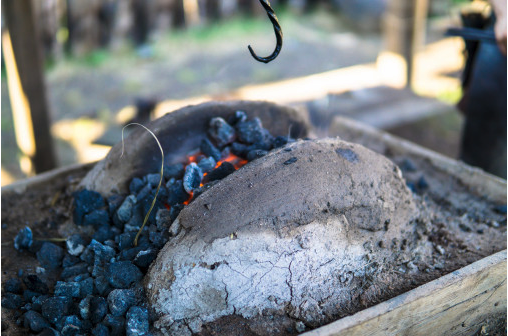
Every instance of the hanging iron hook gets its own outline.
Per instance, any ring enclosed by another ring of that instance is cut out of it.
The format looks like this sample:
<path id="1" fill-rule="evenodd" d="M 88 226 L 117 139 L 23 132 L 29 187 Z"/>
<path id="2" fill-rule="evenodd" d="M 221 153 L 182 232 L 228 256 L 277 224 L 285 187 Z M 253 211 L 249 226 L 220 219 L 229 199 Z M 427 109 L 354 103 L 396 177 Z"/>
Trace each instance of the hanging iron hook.
<path id="1" fill-rule="evenodd" d="M 275 59 L 279 54 L 282 47 L 283 39 L 283 35 L 281 27 L 278 21 L 277 17 L 268 0 L 258 0 L 264 8 L 267 13 L 267 15 L 272 23 L 277 41 L 275 49 L 272 54 L 266 57 L 258 57 L 249 44 L 248 48 L 251 54 L 257 61 L 267 63 Z"/>

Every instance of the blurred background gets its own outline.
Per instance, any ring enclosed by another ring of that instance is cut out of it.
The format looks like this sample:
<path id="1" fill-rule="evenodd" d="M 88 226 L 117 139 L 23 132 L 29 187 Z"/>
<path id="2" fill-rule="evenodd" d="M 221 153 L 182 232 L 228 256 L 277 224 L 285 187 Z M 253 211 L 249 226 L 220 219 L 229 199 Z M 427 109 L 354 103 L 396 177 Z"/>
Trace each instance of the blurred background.
<path id="1" fill-rule="evenodd" d="M 56 167 L 99 160 L 106 155 L 110 147 L 121 140 L 121 127 L 129 121 L 147 122 L 179 107 L 210 100 L 243 99 L 267 100 L 297 107 L 308 114 L 319 136 L 325 136 L 333 117 L 340 115 L 356 119 L 405 138 L 454 158 L 458 156 L 462 116 L 455 107 L 462 94 L 461 75 L 464 64 L 464 41 L 458 37 L 444 37 L 447 27 L 460 25 L 459 12 L 471 2 L 460 0 L 271 0 L 284 32 L 284 43 L 279 58 L 268 64 L 259 63 L 250 56 L 246 45 L 251 45 L 258 55 L 265 56 L 271 53 L 275 45 L 273 28 L 258 0 L 3 0 L 2 6 L 1 154 L 2 185 Z"/>

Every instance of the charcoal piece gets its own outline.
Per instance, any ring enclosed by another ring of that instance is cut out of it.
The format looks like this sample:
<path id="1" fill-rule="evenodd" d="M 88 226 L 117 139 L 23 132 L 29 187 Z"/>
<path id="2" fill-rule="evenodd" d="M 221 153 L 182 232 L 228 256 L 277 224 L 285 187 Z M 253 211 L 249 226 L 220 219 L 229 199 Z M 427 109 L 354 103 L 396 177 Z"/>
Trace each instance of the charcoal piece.
<path id="1" fill-rule="evenodd" d="M 32 310 L 32 304 L 30 303 L 28 303 L 23 306 L 21 308 L 22 311 L 28 311 Z"/>
<path id="2" fill-rule="evenodd" d="M 42 312 L 42 316 L 47 319 L 50 323 L 55 324 L 64 316 L 68 313 L 71 307 L 72 303 L 72 299 L 70 297 L 57 296 L 51 297 L 45 300 L 42 304 L 41 310 Z"/>
<path id="3" fill-rule="evenodd" d="M 183 181 L 181 180 L 175 180 L 177 181 L 173 181 L 170 185 L 169 181 L 167 186 L 169 194 L 167 200 L 167 204 L 172 207 L 177 204 L 179 204 L 185 202 L 189 197 L 183 186 Z"/>
<path id="4" fill-rule="evenodd" d="M 422 176 L 418 179 L 417 183 L 417 187 L 420 191 L 424 191 L 424 190 L 428 189 L 429 185 L 424 176 Z"/>
<path id="5" fill-rule="evenodd" d="M 240 122 L 235 125 L 235 128 L 237 132 L 237 135 L 240 141 L 247 144 L 252 144 L 263 141 L 265 134 L 262 124 L 260 119 L 256 117 L 249 121 Z"/>
<path id="6" fill-rule="evenodd" d="M 145 181 L 144 183 L 142 179 L 135 177 L 131 180 L 131 181 L 129 185 L 129 190 L 131 194 L 137 194 L 145 185 Z"/>
<path id="7" fill-rule="evenodd" d="M 119 235 L 120 236 L 115 237 L 115 241 L 116 241 L 118 245 L 118 249 L 121 251 L 125 249 L 133 247 L 133 242 L 137 233 L 138 232 L 128 232 L 124 233 Z"/>
<path id="8" fill-rule="evenodd" d="M 210 158 L 205 158 L 199 161 L 198 166 L 201 170 L 203 173 L 207 173 L 214 169 L 216 165 L 216 160 L 212 157 L 208 157 Z"/>
<path id="9" fill-rule="evenodd" d="M 407 158 L 405 158 L 400 165 L 400 169 L 404 172 L 413 172 L 417 170 L 417 168 L 413 161 Z"/>
<path id="10" fill-rule="evenodd" d="M 120 195 L 114 194 L 107 199 L 108 203 L 108 210 L 110 217 L 113 217 L 119 206 L 123 203 L 124 199 L 124 197 Z"/>
<path id="11" fill-rule="evenodd" d="M 80 286 L 80 296 L 78 297 L 82 298 L 92 294 L 94 289 L 94 280 L 90 277 L 87 278 L 78 282 Z"/>
<path id="12" fill-rule="evenodd" d="M 108 279 L 104 276 L 98 276 L 98 277 L 94 279 L 94 283 L 95 289 L 97 294 L 101 296 L 106 296 L 111 290 Z"/>
<path id="13" fill-rule="evenodd" d="M 166 227 L 168 227 L 172 221 L 171 216 L 171 211 L 165 208 L 162 208 L 157 211 L 155 220 L 156 224 L 158 230 L 162 230 Z"/>
<path id="14" fill-rule="evenodd" d="M 92 226 L 97 229 L 98 228 L 104 226 L 109 226 L 110 224 L 110 216 L 107 210 L 103 209 L 96 209 L 98 210 L 94 210 L 88 214 L 85 215 L 83 221 L 83 226 Z"/>
<path id="15" fill-rule="evenodd" d="M 253 149 L 255 150 L 251 150 L 247 155 L 247 159 L 248 161 L 252 161 L 256 159 L 264 156 L 268 153 L 266 150 L 258 149 Z"/>
<path id="16" fill-rule="evenodd" d="M 139 246 L 135 247 L 134 247 L 123 250 L 118 256 L 118 261 L 133 261 L 137 254 L 144 249 L 143 247 Z"/>
<path id="17" fill-rule="evenodd" d="M 50 326 L 49 322 L 39 313 L 33 310 L 30 310 L 24 314 L 24 327 L 29 329 L 35 332 L 39 332 L 43 330 L 45 328 L 49 328 Z"/>
<path id="18" fill-rule="evenodd" d="M 57 296 L 63 296 L 67 297 L 76 298 L 80 296 L 80 286 L 78 282 L 69 282 L 57 281 L 56 286 L 55 284 L 54 295 Z"/>
<path id="19" fill-rule="evenodd" d="M 24 304 L 23 298 L 19 295 L 12 293 L 4 293 L 2 297 L 1 302 L 1 306 L 8 309 L 17 309 L 23 306 Z"/>
<path id="20" fill-rule="evenodd" d="M 153 188 L 152 185 L 151 185 L 147 183 L 140 191 L 136 197 L 138 203 L 145 198 L 149 197 L 150 194 Z"/>
<path id="21" fill-rule="evenodd" d="M 115 241 L 113 240 L 114 238 L 113 239 L 109 239 L 103 242 L 104 245 L 112 248 L 115 249 L 118 247 Z"/>
<path id="22" fill-rule="evenodd" d="M 222 118 L 217 117 L 211 119 L 209 125 L 208 133 L 213 140 L 214 140 L 218 147 L 222 147 L 228 144 L 233 142 L 236 138 L 235 129 L 231 126 Z"/>
<path id="23" fill-rule="evenodd" d="M 57 326 L 57 327 L 60 326 L 61 334 L 62 336 L 66 336 L 77 335 L 83 332 L 85 328 L 84 327 L 83 321 L 80 320 L 78 316 L 74 315 L 68 315 L 70 316 L 66 316 L 60 320 Z"/>
<path id="24" fill-rule="evenodd" d="M 82 319 L 84 320 L 88 320 L 90 317 L 90 302 L 93 297 L 94 296 L 88 295 L 80 301 L 78 308 L 79 308 L 79 313 Z"/>
<path id="25" fill-rule="evenodd" d="M 223 159 L 229 157 L 231 154 L 231 148 L 228 146 L 227 146 L 223 148 L 221 152 L 221 158 Z"/>
<path id="26" fill-rule="evenodd" d="M 262 142 L 257 142 L 247 147 L 247 153 L 253 150 L 261 150 L 268 151 L 272 149 L 272 144 L 268 141 L 260 141 Z"/>
<path id="27" fill-rule="evenodd" d="M 136 256 L 133 261 L 134 264 L 142 269 L 146 269 L 153 261 L 157 256 L 157 251 L 154 249 L 147 249 L 149 250 L 140 251 Z"/>
<path id="28" fill-rule="evenodd" d="M 42 295 L 41 293 L 37 292 L 27 289 L 23 291 L 23 298 L 26 302 L 30 302 L 34 300 L 34 298 L 35 298 Z"/>
<path id="29" fill-rule="evenodd" d="M 286 147 L 288 148 L 284 148 L 283 151 L 286 152 L 291 152 L 293 149 L 290 147 Z"/>
<path id="30" fill-rule="evenodd" d="M 286 136 L 278 136 L 273 139 L 273 148 L 277 148 L 285 146 L 286 144 L 294 142 L 295 140 L 290 138 Z"/>
<path id="31" fill-rule="evenodd" d="M 111 260 L 115 255 L 115 251 L 113 248 L 104 245 L 94 240 L 92 240 L 89 246 L 91 247 L 94 252 L 94 265 L 92 273 L 92 276 L 96 277 L 104 272 L 104 266 L 111 261 Z"/>
<path id="32" fill-rule="evenodd" d="M 81 235 L 77 234 L 73 234 L 66 240 L 67 252 L 71 255 L 76 256 L 80 255 L 83 251 L 85 247 L 86 243 L 84 239 Z"/>
<path id="33" fill-rule="evenodd" d="M 4 291 L 7 292 L 17 294 L 21 294 L 22 292 L 22 286 L 21 281 L 17 278 L 11 278 L 7 280 L 4 285 Z"/>
<path id="34" fill-rule="evenodd" d="M 81 274 L 88 273 L 88 264 L 84 262 L 81 262 L 77 264 L 63 269 L 63 270 L 60 276 L 63 279 L 67 279 Z"/>
<path id="35" fill-rule="evenodd" d="M 500 214 L 506 215 L 507 213 L 507 205 L 505 204 L 503 205 L 498 205 L 494 207 L 494 211 L 495 211 Z"/>
<path id="36" fill-rule="evenodd" d="M 236 170 L 234 166 L 231 163 L 227 162 L 223 162 L 220 166 L 212 171 L 206 176 L 207 178 L 207 182 L 210 182 L 223 179 L 224 178 L 235 171 Z"/>
<path id="37" fill-rule="evenodd" d="M 49 295 L 42 295 L 34 297 L 33 296 L 32 303 L 32 309 L 38 312 L 41 312 L 42 305 L 44 301 L 50 297 Z"/>
<path id="38" fill-rule="evenodd" d="M 84 273 L 73 276 L 69 277 L 70 278 L 65 279 L 65 281 L 72 282 L 79 282 L 90 277 L 90 274 L 88 273 Z"/>
<path id="39" fill-rule="evenodd" d="M 31 230 L 28 226 L 25 226 L 25 228 L 21 229 L 17 235 L 15 237 L 14 242 L 14 246 L 16 250 L 23 250 L 23 249 L 27 250 L 33 243 L 33 234 Z"/>
<path id="40" fill-rule="evenodd" d="M 74 193 L 74 205 L 73 216 L 74 222 L 78 225 L 82 225 L 83 223 L 84 216 L 95 210 L 101 209 L 105 206 L 105 202 L 102 196 L 98 193 L 90 190 L 85 189 Z"/>
<path id="41" fill-rule="evenodd" d="M 116 213 L 117 218 L 123 223 L 126 223 L 131 217 L 133 208 L 137 201 L 136 197 L 133 195 L 128 195 L 130 196 L 126 197 L 122 204 L 118 209 Z"/>
<path id="42" fill-rule="evenodd" d="M 417 188 L 414 182 L 407 181 L 406 184 L 406 185 L 409 189 L 410 190 L 414 193 L 417 193 Z"/>
<path id="43" fill-rule="evenodd" d="M 62 266 L 64 269 L 75 265 L 80 262 L 80 258 L 76 256 L 71 255 L 67 253 L 64 256 L 63 260 L 62 258 Z"/>
<path id="44" fill-rule="evenodd" d="M 122 316 L 114 316 L 110 314 L 107 314 L 103 321 L 104 325 L 108 326 L 109 327 L 111 332 L 111 336 L 120 336 L 125 334 L 125 318 Z"/>
<path id="45" fill-rule="evenodd" d="M 245 158 L 249 150 L 249 146 L 246 145 L 238 142 L 234 142 L 231 146 L 231 152 L 236 155 L 241 157 Z"/>
<path id="46" fill-rule="evenodd" d="M 43 294 L 47 294 L 49 291 L 49 289 L 46 283 L 40 279 L 37 275 L 33 274 L 28 274 L 23 277 L 23 282 L 28 290 Z"/>
<path id="47" fill-rule="evenodd" d="M 155 196 L 155 189 L 153 192 L 139 202 L 140 208 L 137 213 L 140 217 L 134 217 L 133 215 L 132 221 L 133 222 L 129 221 L 129 226 L 126 225 L 125 231 L 129 228 L 138 232 L 143 222 L 144 218 L 152 206 Z M 158 195 L 156 199 L 152 210 L 149 215 L 147 223 L 151 224 L 155 224 L 155 220 L 156 214 L 158 209 L 163 208 L 164 206 L 162 201 L 163 197 L 162 195 Z"/>
<path id="48" fill-rule="evenodd" d="M 45 328 L 36 336 L 60 336 L 60 333 L 56 330 L 52 328 Z"/>
<path id="49" fill-rule="evenodd" d="M 106 276 L 109 280 L 109 284 L 114 288 L 118 288 L 123 289 L 129 288 L 132 284 L 142 279 L 143 275 L 139 268 L 129 261 L 119 261 L 115 263 L 108 264 L 106 270 Z"/>
<path id="50" fill-rule="evenodd" d="M 164 232 L 159 232 L 155 231 L 149 233 L 149 239 L 153 246 L 159 249 L 162 248 L 169 239 L 169 232 L 166 230 L 162 231 Z M 138 266 L 142 267 L 139 265 L 138 265 Z"/>
<path id="51" fill-rule="evenodd" d="M 194 199 L 201 195 L 204 192 L 209 189 L 219 181 L 213 181 L 205 184 L 196 189 L 195 190 L 193 196 Z M 206 176 L 205 179 L 203 180 L 206 180 Z M 176 220 L 176 215 L 175 218 Z"/>
<path id="52" fill-rule="evenodd" d="M 152 187 L 156 187 L 159 183 L 160 179 L 160 174 L 156 173 L 151 173 L 153 174 L 148 174 L 144 176 L 144 181 L 145 179 L 147 183 L 149 183 Z"/>
<path id="53" fill-rule="evenodd" d="M 339 156 L 345 159 L 350 162 L 355 163 L 359 161 L 359 159 L 356 153 L 352 150 L 348 148 L 337 148 L 335 151 Z"/>
<path id="54" fill-rule="evenodd" d="M 53 269 L 57 268 L 61 265 L 64 254 L 64 250 L 60 247 L 52 243 L 48 242 L 44 242 L 41 248 L 37 253 L 37 258 L 40 263 L 44 268 Z"/>
<path id="55" fill-rule="evenodd" d="M 90 319 L 93 324 L 95 324 L 99 322 L 104 318 L 108 311 L 108 304 L 104 298 L 102 297 L 93 297 L 90 301 Z"/>
<path id="56" fill-rule="evenodd" d="M 172 223 L 175 219 L 176 219 L 180 212 L 184 207 L 184 205 L 182 204 L 177 204 L 173 206 L 172 206 L 170 210 L 170 215 Z"/>
<path id="57" fill-rule="evenodd" d="M 221 153 L 219 149 L 214 146 L 211 142 L 211 141 L 206 138 L 201 141 L 200 145 L 200 149 L 202 153 L 208 157 L 212 157 L 215 161 L 219 161 L 221 157 Z"/>
<path id="58" fill-rule="evenodd" d="M 181 163 L 175 163 L 177 164 L 168 165 L 164 165 L 163 170 L 163 175 L 166 180 L 168 180 L 172 178 L 179 179 L 183 178 L 184 170 L 184 165 Z"/>
<path id="59" fill-rule="evenodd" d="M 35 254 L 40 250 L 44 242 L 43 241 L 35 240 L 34 240 L 30 247 L 28 249 L 29 252 Z"/>
<path id="60" fill-rule="evenodd" d="M 149 317 L 147 309 L 138 306 L 134 306 L 128 309 L 126 316 L 126 335 L 129 336 L 143 335 L 147 335 L 149 331 Z"/>
<path id="61" fill-rule="evenodd" d="M 247 116 L 245 112 L 241 111 L 236 111 L 228 120 L 229 124 L 234 126 L 235 125 L 240 122 L 244 122 L 247 121 Z"/>
<path id="62" fill-rule="evenodd" d="M 183 179 L 183 186 L 186 192 L 189 194 L 196 188 L 199 187 L 200 184 L 203 177 L 203 174 L 201 170 L 197 165 L 197 164 L 193 162 L 186 166 L 185 173 Z"/>
<path id="63" fill-rule="evenodd" d="M 114 233 L 109 226 L 102 226 L 104 227 L 99 227 L 95 232 L 92 237 L 95 240 L 101 243 L 103 243 L 107 240 L 114 239 L 115 235 Z"/>
<path id="64" fill-rule="evenodd" d="M 130 289 L 113 289 L 109 294 L 107 298 L 108 306 L 109 306 L 109 310 L 113 316 L 124 316 L 128 309 L 136 303 L 136 296 L 134 291 Z"/>
<path id="65" fill-rule="evenodd" d="M 92 330 L 92 336 L 108 336 L 110 335 L 109 330 L 107 326 L 101 323 L 98 323 Z"/>
<path id="66" fill-rule="evenodd" d="M 298 158 L 297 160 L 297 157 L 293 157 L 287 160 L 282 164 L 287 165 L 289 165 L 294 163 L 297 162 Z"/>

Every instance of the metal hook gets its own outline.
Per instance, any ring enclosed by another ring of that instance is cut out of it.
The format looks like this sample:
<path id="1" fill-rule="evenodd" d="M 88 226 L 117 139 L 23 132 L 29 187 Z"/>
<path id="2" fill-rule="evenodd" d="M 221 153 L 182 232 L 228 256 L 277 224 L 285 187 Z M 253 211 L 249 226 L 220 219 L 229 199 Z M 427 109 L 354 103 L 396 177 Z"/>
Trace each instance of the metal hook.
<path id="1" fill-rule="evenodd" d="M 276 36 L 276 40 L 277 40 L 275 49 L 272 54 L 266 57 L 261 57 L 257 56 L 253 50 L 249 44 L 248 48 L 251 54 L 256 60 L 260 62 L 267 63 L 275 59 L 279 54 L 282 47 L 283 39 L 283 35 L 281 27 L 279 23 L 276 15 L 270 4 L 268 0 L 259 0 L 259 1 L 266 11 L 269 18 L 273 25 L 274 31 Z"/>

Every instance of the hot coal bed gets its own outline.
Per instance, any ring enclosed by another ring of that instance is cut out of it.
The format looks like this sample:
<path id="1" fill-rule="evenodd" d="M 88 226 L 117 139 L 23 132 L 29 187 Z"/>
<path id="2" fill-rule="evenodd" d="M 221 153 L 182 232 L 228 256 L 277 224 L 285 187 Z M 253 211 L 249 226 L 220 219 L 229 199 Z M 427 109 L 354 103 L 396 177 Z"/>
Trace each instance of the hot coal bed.
<path id="1" fill-rule="evenodd" d="M 40 264 L 3 282 L 2 306 L 24 331 L 44 335 L 140 335 L 154 333 L 181 335 L 249 335 L 296 334 L 325 324 L 390 298 L 506 247 L 506 206 L 472 195 L 460 181 L 424 168 L 427 164 L 424 159 L 397 157 L 385 152 L 392 161 L 361 146 L 336 139 L 295 140 L 287 136 L 271 136 L 258 119 L 235 110 L 207 120 L 206 137 L 201 140 L 198 148 L 184 154 L 164 167 L 164 180 L 154 208 L 136 246 L 133 241 L 153 200 L 160 177 L 155 168 L 151 174 L 125 174 L 129 192 L 108 194 L 94 191 L 118 176 L 114 172 L 122 168 L 119 163 L 96 165 L 98 172 L 110 170 L 111 175 L 86 174 L 93 187 L 74 192 L 72 205 L 73 231 L 64 242 L 38 241 L 28 226 L 18 233 L 13 242 L 20 255 L 31 254 Z M 189 113 L 190 120 L 195 120 L 197 113 Z M 146 141 L 140 150 L 149 151 Z M 283 123 L 283 118 L 275 119 L 273 123 Z"/>
<path id="2" fill-rule="evenodd" d="M 295 140 L 287 136 L 273 136 L 263 127 L 259 118 L 248 119 L 244 112 L 238 111 L 228 120 L 218 117 L 210 120 L 207 138 L 203 139 L 199 148 L 187 155 L 183 162 L 163 166 L 163 183 L 156 198 L 156 192 L 161 174 L 155 173 L 133 178 L 129 185 L 130 195 L 115 195 L 105 198 L 95 191 L 84 189 L 74 193 L 73 219 L 75 224 L 83 229 L 83 234 L 72 234 L 65 242 L 65 246 L 51 241 L 34 240 L 32 230 L 26 225 L 14 239 L 14 246 L 18 251 L 27 250 L 41 263 L 35 275 L 20 269 L 17 278 L 8 279 L 3 290 L 2 307 L 16 311 L 17 325 L 23 325 L 28 331 L 42 335 L 147 335 L 152 323 L 142 284 L 143 277 L 160 250 L 171 237 L 177 235 L 180 229 L 178 225 L 171 225 L 184 207 L 206 190 L 247 163 L 265 155 L 272 149 L 282 147 Z M 135 247 L 134 240 L 155 197 L 156 203 Z M 60 273 L 59 279 L 54 283 L 46 283 L 41 275 L 46 272 Z M 284 163 L 288 165 L 297 160 L 293 158 Z"/>

